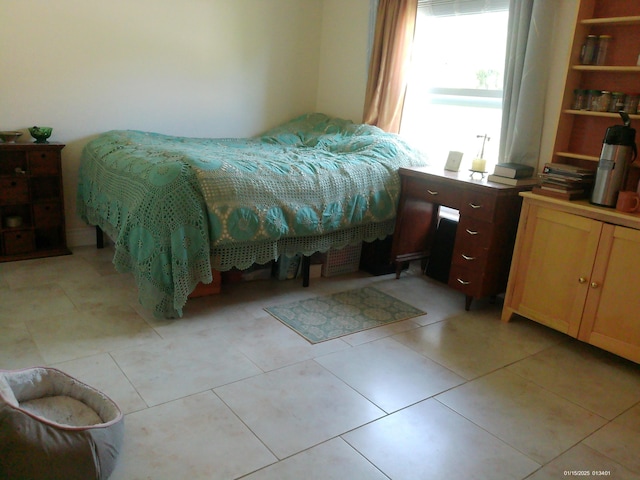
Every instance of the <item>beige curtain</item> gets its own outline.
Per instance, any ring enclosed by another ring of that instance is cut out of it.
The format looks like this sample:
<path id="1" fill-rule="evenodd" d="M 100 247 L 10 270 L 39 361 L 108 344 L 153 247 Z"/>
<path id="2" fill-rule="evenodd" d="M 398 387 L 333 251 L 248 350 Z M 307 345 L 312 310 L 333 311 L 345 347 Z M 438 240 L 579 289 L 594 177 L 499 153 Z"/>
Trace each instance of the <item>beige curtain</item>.
<path id="1" fill-rule="evenodd" d="M 410 60 L 411 47 L 413 42 L 418 0 L 379 0 L 376 21 L 375 34 L 369 71 L 363 119 L 364 123 L 375 125 L 386 131 L 395 133 L 399 132 L 407 81 L 406 78 Z"/>

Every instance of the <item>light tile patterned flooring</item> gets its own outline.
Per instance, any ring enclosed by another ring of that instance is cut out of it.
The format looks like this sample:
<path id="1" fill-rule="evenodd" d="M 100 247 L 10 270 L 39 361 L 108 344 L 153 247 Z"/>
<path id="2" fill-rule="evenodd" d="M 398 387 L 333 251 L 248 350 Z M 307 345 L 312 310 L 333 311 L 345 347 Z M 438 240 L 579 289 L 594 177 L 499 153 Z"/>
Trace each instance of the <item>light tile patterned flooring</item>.
<path id="1" fill-rule="evenodd" d="M 108 393 L 126 413 L 124 447 L 112 479 L 263 479 L 561 479 L 573 471 L 606 472 L 611 479 L 640 479 L 640 366 L 578 342 L 521 317 L 505 325 L 499 319 L 501 305 L 477 300 L 466 313 L 462 296 L 412 269 L 397 281 L 393 275 L 374 277 L 364 273 L 314 280 L 309 288 L 302 288 L 299 281 L 260 281 L 226 286 L 221 295 L 191 300 L 182 319 L 156 320 L 138 306 L 132 276 L 115 272 L 110 262 L 112 250 L 81 247 L 70 256 L 0 264 L 0 368 L 14 369 L 37 365 L 52 365 Z M 428 312 L 422 317 L 313 345 L 264 312 L 263 307 L 366 285 L 371 285 Z"/>

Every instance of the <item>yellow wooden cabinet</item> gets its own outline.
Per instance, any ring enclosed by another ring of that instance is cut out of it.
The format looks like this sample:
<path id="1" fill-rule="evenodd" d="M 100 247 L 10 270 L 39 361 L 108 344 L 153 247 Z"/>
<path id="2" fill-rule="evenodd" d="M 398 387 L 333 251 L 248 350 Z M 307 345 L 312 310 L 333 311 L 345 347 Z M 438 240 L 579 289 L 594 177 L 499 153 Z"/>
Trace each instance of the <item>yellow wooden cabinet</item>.
<path id="1" fill-rule="evenodd" d="M 524 200 L 502 317 L 507 322 L 515 313 L 634 361 L 640 363 L 640 215 L 627 214 L 589 204 L 585 201 L 571 202 L 523 192 Z"/>

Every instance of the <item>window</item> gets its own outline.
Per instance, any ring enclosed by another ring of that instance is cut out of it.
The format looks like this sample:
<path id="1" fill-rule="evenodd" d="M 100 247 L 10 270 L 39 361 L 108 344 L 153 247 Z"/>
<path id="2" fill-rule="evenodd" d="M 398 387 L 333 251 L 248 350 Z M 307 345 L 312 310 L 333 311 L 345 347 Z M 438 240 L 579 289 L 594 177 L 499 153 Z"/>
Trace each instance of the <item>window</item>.
<path id="1" fill-rule="evenodd" d="M 419 2 L 411 70 L 400 133 L 425 151 L 434 166 L 444 165 L 450 150 L 462 151 L 464 155 L 461 170 L 470 167 L 472 161 L 482 150 L 484 134 L 490 139 L 484 143 L 484 157 L 487 162 L 487 170 L 491 171 L 498 158 L 502 113 L 502 92 L 508 21 L 508 0 L 424 0 Z"/>

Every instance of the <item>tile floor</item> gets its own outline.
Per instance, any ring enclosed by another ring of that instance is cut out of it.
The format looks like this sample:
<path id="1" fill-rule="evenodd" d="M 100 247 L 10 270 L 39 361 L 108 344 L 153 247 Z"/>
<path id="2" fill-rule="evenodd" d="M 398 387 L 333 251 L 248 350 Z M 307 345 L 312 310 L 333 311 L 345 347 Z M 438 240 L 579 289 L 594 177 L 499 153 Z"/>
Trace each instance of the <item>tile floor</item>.
<path id="1" fill-rule="evenodd" d="M 501 304 L 478 300 L 467 313 L 461 295 L 411 269 L 398 281 L 392 275 L 373 277 L 365 273 L 315 280 L 304 290 L 298 281 L 262 281 L 226 286 L 220 295 L 190 301 L 181 320 L 156 320 L 138 307 L 132 276 L 115 273 L 110 263 L 112 250 L 81 247 L 70 256 L 0 264 L 0 368 L 14 369 L 37 365 L 52 365 L 108 393 L 126 414 L 124 447 L 112 479 L 428 479 L 561 479 L 574 472 L 603 473 L 611 479 L 640 479 L 640 367 L 519 317 L 507 325 L 499 320 Z M 263 307 L 370 284 L 427 312 L 423 317 L 313 345 L 264 312 Z"/>

